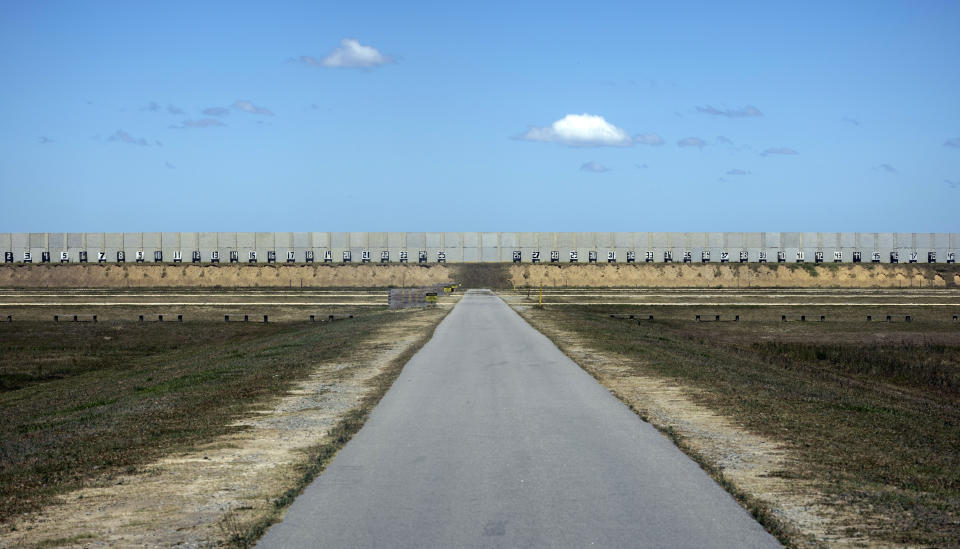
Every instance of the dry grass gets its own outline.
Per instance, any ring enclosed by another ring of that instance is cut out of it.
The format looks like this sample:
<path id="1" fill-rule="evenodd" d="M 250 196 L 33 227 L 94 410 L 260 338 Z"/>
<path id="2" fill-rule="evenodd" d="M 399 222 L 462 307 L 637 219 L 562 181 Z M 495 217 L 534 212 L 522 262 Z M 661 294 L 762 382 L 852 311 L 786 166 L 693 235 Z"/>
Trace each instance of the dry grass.
<path id="1" fill-rule="evenodd" d="M 865 323 L 862 310 L 832 311 L 834 321 L 808 323 L 762 320 L 698 323 L 686 318 L 640 322 L 610 318 L 610 314 L 641 313 L 636 307 L 587 307 L 565 306 L 535 312 L 590 341 L 594 350 L 633 357 L 634 374 L 659 377 L 689 388 L 697 402 L 764 437 L 784 445 L 796 459 L 772 475 L 818 486 L 822 501 L 848 518 L 841 525 L 844 535 L 883 544 L 960 546 L 960 327 L 946 319 L 936 320 L 946 312 L 909 323 Z M 750 310 L 715 308 L 723 317 L 752 317 Z M 658 319 L 671 316 L 655 310 Z"/>
<path id="2" fill-rule="evenodd" d="M 345 321 L 326 324 L 294 323 L 249 324 L 237 323 L 87 323 L 17 322 L 0 326 L 0 522 L 14 514 L 38 508 L 59 493 L 78 488 L 93 479 L 137 471 L 139 467 L 163 455 L 184 450 L 213 437 L 231 432 L 236 418 L 273 396 L 283 394 L 297 381 L 310 374 L 315 363 L 349 353 L 353 344 L 398 314 L 375 310 Z"/>

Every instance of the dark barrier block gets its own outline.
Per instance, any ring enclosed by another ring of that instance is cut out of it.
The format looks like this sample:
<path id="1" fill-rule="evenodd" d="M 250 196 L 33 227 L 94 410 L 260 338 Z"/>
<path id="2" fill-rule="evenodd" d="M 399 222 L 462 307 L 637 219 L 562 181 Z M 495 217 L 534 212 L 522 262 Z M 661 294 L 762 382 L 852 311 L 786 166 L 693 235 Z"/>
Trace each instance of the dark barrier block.
<path id="1" fill-rule="evenodd" d="M 178 315 L 177 318 L 178 322 L 182 322 L 183 321 L 183 317 L 182 315 Z"/>
<path id="2" fill-rule="evenodd" d="M 158 315 L 158 322 L 163 322 L 163 315 Z"/>
<path id="3" fill-rule="evenodd" d="M 781 315 L 781 320 L 782 322 L 786 322 L 786 319 L 787 321 L 786 315 Z"/>
<path id="4" fill-rule="evenodd" d="M 715 315 L 715 320 L 718 321 L 720 320 L 720 315 Z"/>
<path id="5" fill-rule="evenodd" d="M 354 314 L 353 316 L 352 314 L 347 317 L 351 319 L 354 318 Z"/>
<path id="6" fill-rule="evenodd" d="M 229 322 L 229 315 L 224 315 L 224 318 L 225 322 Z"/>
<path id="7" fill-rule="evenodd" d="M 826 316 L 822 315 L 820 317 L 820 322 L 824 322 L 825 321 L 825 317 Z"/>
<path id="8" fill-rule="evenodd" d="M 266 323 L 268 322 L 268 315 L 263 315 L 263 322 Z"/>
<path id="9" fill-rule="evenodd" d="M 634 319 L 634 315 L 629 315 L 629 319 Z"/>
<path id="10" fill-rule="evenodd" d="M 330 320 L 328 321 L 333 321 L 335 319 L 334 316 L 335 315 L 329 315 L 328 319 Z"/>
<path id="11" fill-rule="evenodd" d="M 59 315 L 54 315 L 53 320 L 54 318 L 54 322 L 59 322 Z"/>
<path id="12" fill-rule="evenodd" d="M 250 319 L 248 319 L 248 315 L 244 315 L 244 322 L 246 322 Z"/>
<path id="13" fill-rule="evenodd" d="M 872 321 L 872 317 L 871 315 L 867 315 L 866 317 L 866 321 L 868 322 Z"/>
<path id="14" fill-rule="evenodd" d="M 886 320 L 887 322 L 891 322 L 891 315 L 886 315 Z"/>
<path id="15" fill-rule="evenodd" d="M 315 322 L 315 315 L 309 315 L 310 322 Z"/>
<path id="16" fill-rule="evenodd" d="M 905 321 L 907 322 L 911 322 L 911 317 L 910 315 L 906 315 L 905 317 Z"/>
<path id="17" fill-rule="evenodd" d="M 78 322 L 78 315 L 73 315 L 73 320 L 74 322 Z"/>
<path id="18" fill-rule="evenodd" d="M 801 315 L 800 317 L 800 321 L 805 321 L 805 315 Z"/>
<path id="19" fill-rule="evenodd" d="M 958 320 L 958 315 L 953 315 L 952 320 L 955 322 L 959 321 Z"/>
<path id="20" fill-rule="evenodd" d="M 95 324 L 97 321 L 97 315 L 93 315 L 92 318 L 92 320 Z"/>
<path id="21" fill-rule="evenodd" d="M 694 320 L 698 321 L 701 321 L 701 317 L 700 315 L 696 315 L 696 319 Z"/>
<path id="22" fill-rule="evenodd" d="M 138 319 L 140 323 L 144 321 L 144 315 L 139 315 Z"/>
<path id="23" fill-rule="evenodd" d="M 740 318 L 739 315 L 735 315 L 734 321 L 737 322 L 738 322 Z"/>

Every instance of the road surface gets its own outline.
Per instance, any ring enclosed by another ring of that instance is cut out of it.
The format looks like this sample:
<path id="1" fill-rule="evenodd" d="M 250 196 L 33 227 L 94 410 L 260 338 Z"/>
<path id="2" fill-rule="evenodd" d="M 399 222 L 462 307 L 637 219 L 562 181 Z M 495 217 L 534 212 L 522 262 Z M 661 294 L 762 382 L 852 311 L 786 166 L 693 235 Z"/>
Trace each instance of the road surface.
<path id="1" fill-rule="evenodd" d="M 615 398 L 493 294 L 471 290 L 438 327 L 432 340 L 411 360 L 360 431 L 289 509 L 283 521 L 271 527 L 258 545 L 263 548 L 440 547 L 778 547 L 777 542 L 691 460 Z"/>

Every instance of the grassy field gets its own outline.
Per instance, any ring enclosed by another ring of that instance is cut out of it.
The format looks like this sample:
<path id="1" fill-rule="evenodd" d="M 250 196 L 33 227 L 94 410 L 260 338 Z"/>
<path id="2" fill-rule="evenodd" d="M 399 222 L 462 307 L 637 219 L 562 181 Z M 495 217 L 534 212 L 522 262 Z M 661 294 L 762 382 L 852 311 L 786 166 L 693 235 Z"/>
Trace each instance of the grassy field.
<path id="1" fill-rule="evenodd" d="M 130 472 L 160 456 L 181 450 L 232 430 L 233 420 L 271 397 L 285 393 L 292 384 L 310 374 L 313 364 L 349 353 L 353 344 L 387 322 L 401 321 L 402 314 L 366 307 L 352 319 L 329 323 L 242 323 L 206 322 L 162 323 L 112 322 L 56 324 L 50 321 L 21 321 L 0 324 L 0 522 L 15 514 L 38 508 L 55 495 L 81 486 L 92 479 Z"/>
<path id="2" fill-rule="evenodd" d="M 696 401 L 753 432 L 786 446 L 796 458 L 785 469 L 771 473 L 782 478 L 814 483 L 822 494 L 821 503 L 853 515 L 841 525 L 847 535 L 885 544 L 960 546 L 960 325 L 950 319 L 959 307 L 896 307 L 895 323 L 877 322 L 889 307 L 734 307 L 715 305 L 700 308 L 609 305 L 579 306 L 570 304 L 526 312 L 532 320 L 553 323 L 578 335 L 599 353 L 607 352 L 630 357 L 636 374 L 663 378 L 687 388 Z M 694 322 L 693 314 L 720 314 L 724 320 L 740 315 L 740 322 Z M 796 322 L 803 313 L 827 316 L 827 322 Z M 654 322 L 623 319 L 620 315 L 654 314 Z M 780 322 L 780 314 L 788 314 L 792 322 Z M 913 322 L 903 322 L 909 313 Z M 870 313 L 875 321 L 864 321 Z"/>

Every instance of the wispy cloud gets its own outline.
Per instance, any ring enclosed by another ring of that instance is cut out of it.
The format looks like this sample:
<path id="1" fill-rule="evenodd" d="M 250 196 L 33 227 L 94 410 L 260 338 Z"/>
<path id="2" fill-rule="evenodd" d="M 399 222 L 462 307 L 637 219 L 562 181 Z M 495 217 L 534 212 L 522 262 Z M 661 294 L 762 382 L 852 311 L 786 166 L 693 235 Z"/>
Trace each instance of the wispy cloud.
<path id="1" fill-rule="evenodd" d="M 40 136 L 37 141 L 41 144 L 46 144 L 54 142 L 54 140 L 46 136 Z"/>
<path id="2" fill-rule="evenodd" d="M 682 148 L 695 147 L 701 149 L 708 144 L 702 139 L 697 137 L 685 137 L 687 138 L 680 139 L 677 143 L 678 146 Z"/>
<path id="3" fill-rule="evenodd" d="M 346 38 L 341 40 L 341 45 L 333 50 L 330 54 L 319 60 L 311 56 L 300 56 L 300 62 L 309 66 L 318 67 L 343 68 L 372 68 L 394 62 L 392 58 L 383 54 L 374 47 L 360 44 L 356 39 Z"/>
<path id="4" fill-rule="evenodd" d="M 224 126 L 224 123 L 216 119 L 206 118 L 204 119 L 192 119 L 184 120 L 180 125 L 170 126 L 173 128 L 181 129 L 204 128 Z"/>
<path id="5" fill-rule="evenodd" d="M 136 138 L 127 132 L 121 129 L 117 129 L 113 134 L 108 137 L 108 141 L 115 142 L 119 142 L 142 146 L 147 146 L 149 145 L 146 139 L 142 138 Z"/>
<path id="6" fill-rule="evenodd" d="M 647 169 L 648 167 L 649 166 L 645 163 L 634 163 L 634 166 L 639 169 Z"/>
<path id="7" fill-rule="evenodd" d="M 788 147 L 776 147 L 772 148 L 765 149 L 761 154 L 762 156 L 777 155 L 795 155 L 799 154 L 798 151 Z"/>
<path id="8" fill-rule="evenodd" d="M 209 108 L 203 109 L 202 114 L 206 116 L 215 116 L 219 117 L 222 116 L 226 116 L 230 114 L 230 110 L 226 108 L 222 107 L 207 107 Z"/>
<path id="9" fill-rule="evenodd" d="M 632 140 L 625 130 L 607 122 L 602 116 L 588 114 L 584 113 L 580 115 L 570 114 L 546 127 L 532 127 L 518 138 L 523 140 L 560 143 L 570 146 L 606 146 L 623 147 L 632 145 Z"/>
<path id="10" fill-rule="evenodd" d="M 949 139 L 945 142 L 944 142 L 943 146 L 956 148 L 960 148 L 960 137 L 957 138 Z"/>
<path id="11" fill-rule="evenodd" d="M 841 120 L 842 122 L 850 124 L 854 126 L 860 126 L 860 122 L 859 120 L 847 117 L 843 117 Z"/>
<path id="12" fill-rule="evenodd" d="M 177 167 L 168 161 L 166 161 L 165 164 L 166 168 L 171 169 L 171 170 L 176 169 L 176 168 Z"/>
<path id="13" fill-rule="evenodd" d="M 157 140 L 154 140 L 155 144 L 160 147 L 163 147 L 163 143 L 161 141 Z"/>
<path id="14" fill-rule="evenodd" d="M 583 171 L 595 173 L 601 173 L 609 171 L 607 167 L 600 163 L 594 161 L 590 161 L 585 163 L 580 166 L 580 170 Z"/>
<path id="15" fill-rule="evenodd" d="M 246 100 L 239 100 L 239 99 L 234 102 L 233 107 L 244 112 L 261 115 L 270 116 L 274 116 L 273 112 L 267 108 L 255 105 L 251 102 Z"/>
<path id="16" fill-rule="evenodd" d="M 945 179 L 944 181 L 950 188 L 955 189 L 956 189 L 960 188 L 960 181 L 954 181 L 949 179 Z"/>
<path id="17" fill-rule="evenodd" d="M 735 144 L 733 140 L 725 136 L 717 136 L 715 139 L 716 144 L 721 144 L 725 145 L 734 146 Z"/>
<path id="18" fill-rule="evenodd" d="M 751 172 L 742 169 L 734 168 L 727 171 L 725 175 L 734 176 L 742 176 L 749 175 Z"/>
<path id="19" fill-rule="evenodd" d="M 633 137 L 634 142 L 645 145 L 654 146 L 659 146 L 664 144 L 665 140 L 661 136 L 656 133 L 643 133 Z"/>
<path id="20" fill-rule="evenodd" d="M 897 174 L 898 170 L 890 164 L 884 163 L 874 167 L 874 170 L 881 170 L 893 174 Z"/>
<path id="21" fill-rule="evenodd" d="M 747 105 L 741 109 L 718 109 L 710 105 L 704 107 L 698 106 L 695 107 L 697 112 L 717 116 L 723 116 L 731 118 L 758 117 L 764 116 L 760 110 L 751 105 Z"/>
<path id="22" fill-rule="evenodd" d="M 140 109 L 144 111 L 155 112 L 161 112 L 165 110 L 169 114 L 176 115 L 180 115 L 184 114 L 184 111 L 178 107 L 170 104 L 166 105 L 166 109 L 159 103 L 155 101 L 151 101 L 146 105 Z"/>

